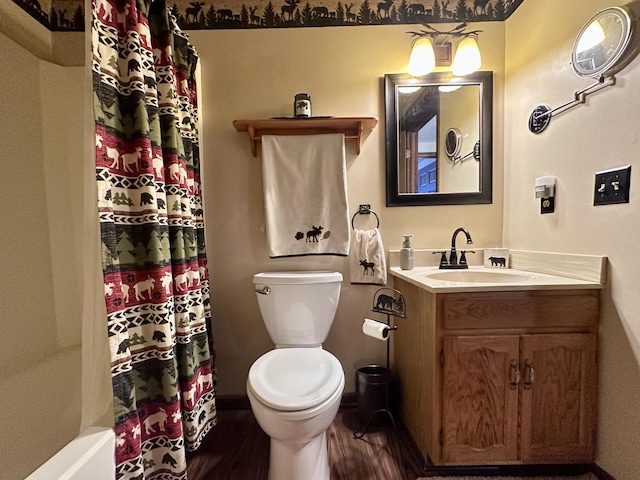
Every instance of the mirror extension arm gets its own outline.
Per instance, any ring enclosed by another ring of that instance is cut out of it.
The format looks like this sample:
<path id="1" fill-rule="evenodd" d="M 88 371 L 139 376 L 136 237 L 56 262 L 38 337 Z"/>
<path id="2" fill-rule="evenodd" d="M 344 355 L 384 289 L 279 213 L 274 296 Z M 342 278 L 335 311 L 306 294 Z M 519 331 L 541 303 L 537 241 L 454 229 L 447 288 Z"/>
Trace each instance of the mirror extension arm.
<path id="1" fill-rule="evenodd" d="M 553 109 L 551 109 L 548 105 L 542 104 L 535 107 L 529 118 L 529 130 L 533 133 L 538 134 L 544 131 L 551 121 L 551 117 L 564 112 L 580 104 L 584 104 L 588 95 L 596 92 L 608 86 L 612 86 L 616 84 L 616 80 L 614 76 L 607 77 L 601 76 L 598 81 L 581 90 L 574 93 L 574 99 Z"/>
<path id="2" fill-rule="evenodd" d="M 478 140 L 475 144 L 473 150 L 467 154 L 463 156 L 458 156 L 454 158 L 452 156 L 452 161 L 453 165 L 464 162 L 465 161 L 472 157 L 477 161 L 480 161 L 480 141 Z"/>

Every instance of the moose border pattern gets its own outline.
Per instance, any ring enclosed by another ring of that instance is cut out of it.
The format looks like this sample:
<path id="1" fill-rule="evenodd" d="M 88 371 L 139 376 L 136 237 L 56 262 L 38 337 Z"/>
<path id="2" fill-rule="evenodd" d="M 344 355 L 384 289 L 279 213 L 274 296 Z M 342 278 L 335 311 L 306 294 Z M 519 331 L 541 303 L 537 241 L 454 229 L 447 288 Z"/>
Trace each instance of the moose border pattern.
<path id="1" fill-rule="evenodd" d="M 44 26 L 51 31 L 84 31 L 84 0 L 14 0 L 12 1 Z"/>
<path id="2" fill-rule="evenodd" d="M 380 25 L 459 22 L 502 21 L 508 18 L 525 0 L 363 0 L 358 3 L 351 0 L 268 0 L 265 7 L 262 0 L 195 1 L 189 0 L 167 0 L 182 30 L 215 29 L 286 28 L 307 27 Z M 84 31 L 84 0 L 11 0 L 51 31 Z"/>

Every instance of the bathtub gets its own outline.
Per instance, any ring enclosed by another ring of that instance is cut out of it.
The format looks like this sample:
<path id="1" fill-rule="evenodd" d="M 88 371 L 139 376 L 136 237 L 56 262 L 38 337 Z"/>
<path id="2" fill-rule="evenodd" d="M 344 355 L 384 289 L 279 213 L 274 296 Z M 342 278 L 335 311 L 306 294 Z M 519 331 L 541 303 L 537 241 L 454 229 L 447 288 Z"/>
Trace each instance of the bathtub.
<path id="1" fill-rule="evenodd" d="M 98 427 L 90 427 L 68 444 L 24 480 L 113 480 L 115 476 L 115 434 L 112 428 Z"/>

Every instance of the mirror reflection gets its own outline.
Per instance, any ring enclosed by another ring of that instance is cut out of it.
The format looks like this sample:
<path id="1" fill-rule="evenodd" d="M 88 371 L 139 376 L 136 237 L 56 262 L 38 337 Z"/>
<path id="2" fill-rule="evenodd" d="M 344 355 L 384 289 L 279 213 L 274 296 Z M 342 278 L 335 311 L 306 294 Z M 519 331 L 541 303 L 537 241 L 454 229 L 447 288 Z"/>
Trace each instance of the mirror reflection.
<path id="1" fill-rule="evenodd" d="M 387 185 L 387 205 L 427 205 L 469 203 L 491 203 L 491 100 L 492 72 L 477 72 L 462 79 L 454 78 L 448 73 L 434 73 L 421 77 L 412 77 L 401 74 L 389 74 L 385 76 L 386 81 Z"/>
<path id="2" fill-rule="evenodd" d="M 480 142 L 479 140 L 474 144 L 473 149 L 465 155 L 460 154 L 463 139 L 461 134 L 456 128 L 450 128 L 445 135 L 445 152 L 449 159 L 454 165 L 457 163 L 461 163 L 473 157 L 478 161 L 480 160 Z"/>
<path id="3" fill-rule="evenodd" d="M 455 161 L 461 149 L 462 140 L 462 136 L 458 130 L 454 128 L 450 128 L 445 135 L 445 151 L 447 156 L 449 157 L 451 161 Z"/>

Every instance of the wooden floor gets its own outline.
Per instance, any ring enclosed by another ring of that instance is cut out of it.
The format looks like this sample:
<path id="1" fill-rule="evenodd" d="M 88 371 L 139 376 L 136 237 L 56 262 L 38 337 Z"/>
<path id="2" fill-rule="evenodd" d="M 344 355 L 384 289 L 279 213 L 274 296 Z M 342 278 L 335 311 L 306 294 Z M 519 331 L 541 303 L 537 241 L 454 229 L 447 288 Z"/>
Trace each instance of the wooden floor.
<path id="1" fill-rule="evenodd" d="M 340 409 L 328 432 L 328 444 L 331 480 L 414 480 L 420 477 L 419 457 L 401 430 L 396 430 L 390 425 L 370 429 L 363 440 L 354 439 L 353 432 L 361 430 L 357 417 L 357 409 L 353 408 Z M 218 425 L 211 431 L 198 451 L 190 455 L 188 462 L 188 480 L 267 480 L 267 475 L 269 448 L 269 438 L 256 423 L 251 410 L 223 410 L 218 412 Z"/>
<path id="2" fill-rule="evenodd" d="M 370 428 L 364 439 L 354 439 L 354 431 L 361 431 L 364 427 L 358 420 L 358 410 L 354 408 L 341 408 L 328 431 L 328 446 L 331 480 L 428 480 L 443 480 L 487 480 L 497 479 L 504 480 L 526 480 L 599 480 L 595 475 L 570 465 L 565 468 L 550 466 L 551 469 L 560 471 L 549 472 L 549 466 L 515 466 L 515 474 L 508 465 L 501 470 L 495 470 L 491 467 L 482 471 L 483 467 L 460 468 L 453 472 L 438 467 L 422 470 L 422 457 L 402 428 L 394 429 L 383 413 L 382 418 L 386 424 L 381 427 Z M 267 480 L 269 456 L 269 438 L 258 425 L 250 409 L 218 411 L 218 425 L 210 431 L 201 447 L 188 458 L 188 480 Z"/>

